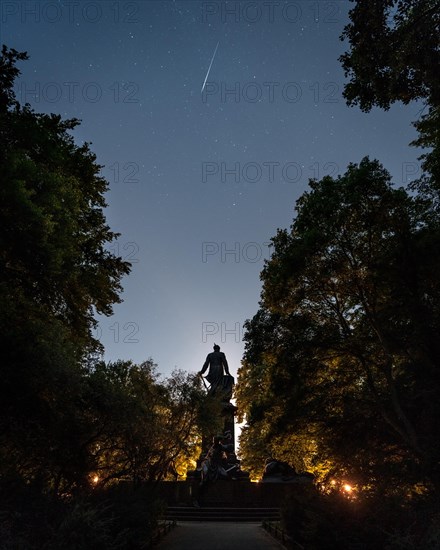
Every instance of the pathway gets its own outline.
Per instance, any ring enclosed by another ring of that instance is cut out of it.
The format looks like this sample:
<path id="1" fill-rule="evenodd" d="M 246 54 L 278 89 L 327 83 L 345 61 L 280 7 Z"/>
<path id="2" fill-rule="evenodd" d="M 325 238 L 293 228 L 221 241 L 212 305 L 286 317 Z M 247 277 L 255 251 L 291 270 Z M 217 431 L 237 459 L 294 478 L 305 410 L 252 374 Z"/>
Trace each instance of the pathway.
<path id="1" fill-rule="evenodd" d="M 157 546 L 157 550 L 278 550 L 285 549 L 282 545 L 276 541 L 262 528 L 260 523 L 240 523 L 218 522 L 181 522 L 166 535 Z"/>

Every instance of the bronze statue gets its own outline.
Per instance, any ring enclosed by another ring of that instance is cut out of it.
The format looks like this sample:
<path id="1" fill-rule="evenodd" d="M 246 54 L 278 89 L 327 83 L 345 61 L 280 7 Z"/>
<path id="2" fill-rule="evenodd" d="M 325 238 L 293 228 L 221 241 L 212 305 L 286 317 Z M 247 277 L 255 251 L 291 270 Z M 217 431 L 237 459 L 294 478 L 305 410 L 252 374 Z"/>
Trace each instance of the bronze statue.
<path id="1" fill-rule="evenodd" d="M 232 436 L 230 432 L 223 434 L 219 434 L 213 437 L 212 444 L 206 455 L 202 461 L 200 467 L 201 479 L 200 486 L 202 487 L 209 482 L 214 482 L 218 479 L 230 479 L 235 480 L 240 477 L 242 478 L 248 475 L 240 470 L 240 462 L 237 458 L 234 451 L 234 445 L 231 441 Z"/>
<path id="2" fill-rule="evenodd" d="M 308 472 L 297 473 L 294 467 L 287 463 L 276 459 L 272 457 L 266 458 L 264 471 L 261 482 L 280 483 L 313 484 L 314 475 Z"/>
<path id="3" fill-rule="evenodd" d="M 222 435 L 213 437 L 212 445 L 210 448 L 201 465 L 201 486 L 209 482 L 214 482 L 220 478 L 226 479 L 228 476 L 225 466 L 227 456 L 226 452 L 228 447 L 222 444 Z"/>
<path id="4" fill-rule="evenodd" d="M 232 391 L 234 383 L 234 379 L 229 372 L 229 367 L 224 353 L 220 351 L 220 346 L 214 343 L 214 351 L 209 354 L 208 355 L 202 369 L 199 373 L 200 377 L 209 367 L 209 371 L 206 378 L 210 384 L 209 390 L 208 391 L 209 395 L 217 395 L 221 397 L 222 401 L 229 402 L 232 396 Z"/>
<path id="5" fill-rule="evenodd" d="M 234 419 L 237 409 L 231 402 L 234 383 L 234 378 L 230 375 L 228 363 L 225 354 L 220 351 L 220 346 L 214 343 L 214 351 L 209 353 L 201 370 L 198 374 L 204 382 L 203 374 L 209 369 L 206 378 L 210 385 L 207 389 L 209 397 L 213 396 L 215 401 L 219 401 L 218 417 L 212 429 L 218 430 L 217 424 L 223 424 L 223 432 L 213 437 L 213 432 L 208 436 L 209 426 L 202 435 L 202 452 L 197 462 L 197 469 L 187 473 L 187 479 L 201 480 L 194 490 L 194 505 L 199 506 L 197 499 L 203 497 L 205 488 L 209 483 L 214 482 L 218 479 L 225 480 L 249 480 L 249 474 L 240 470 L 240 462 L 235 453 L 235 432 Z"/>

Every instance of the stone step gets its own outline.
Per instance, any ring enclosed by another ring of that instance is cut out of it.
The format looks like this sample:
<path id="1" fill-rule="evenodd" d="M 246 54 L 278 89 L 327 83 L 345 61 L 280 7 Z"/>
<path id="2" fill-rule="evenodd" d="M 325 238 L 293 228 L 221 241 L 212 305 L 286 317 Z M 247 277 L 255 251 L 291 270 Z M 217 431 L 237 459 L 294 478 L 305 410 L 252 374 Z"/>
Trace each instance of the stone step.
<path id="1" fill-rule="evenodd" d="M 278 508 L 247 508 L 217 507 L 197 507 L 181 506 L 179 507 L 168 507 L 165 516 L 166 520 L 187 521 L 213 521 L 236 522 L 260 522 L 264 520 L 273 521 L 278 521 L 280 518 L 280 513 Z"/>

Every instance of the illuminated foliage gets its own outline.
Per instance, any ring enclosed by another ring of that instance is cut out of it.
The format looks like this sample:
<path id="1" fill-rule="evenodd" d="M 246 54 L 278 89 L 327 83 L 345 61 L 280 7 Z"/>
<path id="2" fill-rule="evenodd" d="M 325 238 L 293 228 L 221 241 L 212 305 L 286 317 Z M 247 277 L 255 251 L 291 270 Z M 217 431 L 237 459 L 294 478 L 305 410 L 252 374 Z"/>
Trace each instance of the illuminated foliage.
<path id="1" fill-rule="evenodd" d="M 199 377 L 176 370 L 166 381 L 160 381 L 155 364 L 150 360 L 138 365 L 122 361 L 108 364 L 98 363 L 88 377 L 90 385 L 90 420 L 94 427 L 93 435 L 87 441 L 95 463 L 94 471 L 99 477 L 101 485 L 117 480 L 128 480 L 138 483 L 142 481 L 156 481 L 175 478 L 177 466 L 180 475 L 184 475 L 186 465 L 196 458 L 200 442 L 199 434 L 201 427 L 207 420 L 205 393 L 201 386 Z"/>
<path id="2" fill-rule="evenodd" d="M 437 251 L 438 236 L 429 203 L 392 187 L 389 175 L 378 162 L 365 159 L 358 165 L 351 165 L 343 176 L 310 182 L 310 190 L 297 201 L 297 213 L 290 231 L 280 230 L 273 240 L 274 250 L 262 273 L 263 288 L 260 312 L 246 323 L 246 348 L 237 388 L 238 404 L 247 421 L 242 442 L 246 460 L 251 464 L 257 455 L 268 453 L 301 467 L 301 462 L 321 479 L 336 474 L 340 477 L 355 476 L 354 482 L 366 486 L 368 481 L 386 475 L 394 487 L 428 475 L 435 480 L 439 449 L 434 435 L 438 427 L 438 341 L 436 336 L 440 323 L 440 291 L 435 274 L 440 267 Z"/>

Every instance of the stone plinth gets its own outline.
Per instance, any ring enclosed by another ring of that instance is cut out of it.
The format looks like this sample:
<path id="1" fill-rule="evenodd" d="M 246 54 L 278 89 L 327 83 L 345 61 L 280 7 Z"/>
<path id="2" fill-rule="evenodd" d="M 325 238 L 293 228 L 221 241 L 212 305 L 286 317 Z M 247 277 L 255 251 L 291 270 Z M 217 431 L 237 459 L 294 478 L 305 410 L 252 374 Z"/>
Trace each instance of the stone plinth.
<path id="1" fill-rule="evenodd" d="M 200 494 L 198 481 L 164 481 L 159 483 L 157 487 L 159 497 L 163 499 L 168 506 L 191 506 L 196 498 L 201 506 L 214 507 L 233 507 L 242 508 L 280 507 L 285 499 L 290 495 L 298 493 L 306 486 L 302 483 L 261 483 L 246 481 L 219 480 L 214 483 L 207 485 L 203 490 L 203 495 Z"/>

